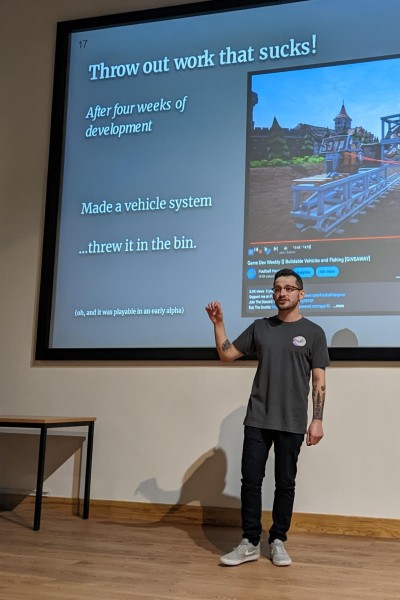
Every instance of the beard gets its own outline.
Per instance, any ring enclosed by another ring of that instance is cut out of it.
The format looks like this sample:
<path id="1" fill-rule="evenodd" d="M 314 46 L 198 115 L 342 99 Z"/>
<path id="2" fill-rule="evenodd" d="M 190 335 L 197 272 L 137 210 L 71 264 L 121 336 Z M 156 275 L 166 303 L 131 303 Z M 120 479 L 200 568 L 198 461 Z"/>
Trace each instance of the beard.
<path id="1" fill-rule="evenodd" d="M 294 299 L 287 298 L 289 299 L 287 299 L 283 300 L 279 298 L 275 300 L 275 304 L 279 311 L 284 312 L 292 310 L 297 307 L 300 303 L 300 299 L 298 297 Z"/>

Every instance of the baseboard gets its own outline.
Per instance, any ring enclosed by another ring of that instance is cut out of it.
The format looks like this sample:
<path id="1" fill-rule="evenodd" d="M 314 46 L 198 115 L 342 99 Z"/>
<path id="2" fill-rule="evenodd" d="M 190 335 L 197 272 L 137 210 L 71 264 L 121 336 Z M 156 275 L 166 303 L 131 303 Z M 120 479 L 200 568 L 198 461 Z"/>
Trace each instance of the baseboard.
<path id="1" fill-rule="evenodd" d="M 173 505 L 92 499 L 90 505 L 90 517 L 98 519 L 104 519 L 131 522 L 155 522 L 219 526 L 229 526 L 240 527 L 240 510 L 236 508 L 211 507 L 196 505 Z M 400 520 L 394 519 L 336 515 L 299 513 L 293 513 L 291 533 L 301 532 L 375 537 L 382 538 L 400 538 Z M 44 507 L 78 512 L 77 501 L 70 498 L 43 497 Z M 271 511 L 263 511 L 262 522 L 264 529 L 268 531 L 271 521 Z M 27 498 L 26 502 L 33 502 L 33 498 Z"/>

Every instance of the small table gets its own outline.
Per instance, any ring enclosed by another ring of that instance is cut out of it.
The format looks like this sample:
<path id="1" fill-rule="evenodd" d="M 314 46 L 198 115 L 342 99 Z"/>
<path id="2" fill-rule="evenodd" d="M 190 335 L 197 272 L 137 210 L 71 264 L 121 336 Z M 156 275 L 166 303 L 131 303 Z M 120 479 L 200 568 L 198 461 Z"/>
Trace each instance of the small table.
<path id="1" fill-rule="evenodd" d="M 47 434 L 48 429 L 53 428 L 88 426 L 85 477 L 83 512 L 82 519 L 88 519 L 89 513 L 91 473 L 93 449 L 94 427 L 95 417 L 63 417 L 55 416 L 51 417 L 47 416 L 0 416 L 0 427 L 29 428 L 36 428 L 40 429 L 40 437 L 38 461 L 36 493 L 33 530 L 38 531 L 40 527 L 44 476 Z"/>

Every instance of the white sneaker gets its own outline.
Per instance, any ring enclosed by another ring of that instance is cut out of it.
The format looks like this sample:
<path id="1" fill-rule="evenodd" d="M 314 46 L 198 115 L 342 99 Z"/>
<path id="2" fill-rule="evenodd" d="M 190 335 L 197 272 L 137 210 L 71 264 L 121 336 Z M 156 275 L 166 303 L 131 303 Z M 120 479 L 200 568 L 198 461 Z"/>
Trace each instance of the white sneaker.
<path id="1" fill-rule="evenodd" d="M 292 561 L 284 546 L 284 544 L 281 540 L 277 539 L 270 544 L 270 558 L 272 562 L 275 566 L 287 566 L 291 565 Z"/>
<path id="2" fill-rule="evenodd" d="M 245 562 L 254 561 L 259 559 L 260 555 L 260 543 L 256 546 L 250 543 L 248 539 L 244 538 L 237 547 L 233 549 L 233 551 L 227 554 L 220 557 L 220 562 L 226 565 L 230 566 L 234 566 L 239 565 Z"/>

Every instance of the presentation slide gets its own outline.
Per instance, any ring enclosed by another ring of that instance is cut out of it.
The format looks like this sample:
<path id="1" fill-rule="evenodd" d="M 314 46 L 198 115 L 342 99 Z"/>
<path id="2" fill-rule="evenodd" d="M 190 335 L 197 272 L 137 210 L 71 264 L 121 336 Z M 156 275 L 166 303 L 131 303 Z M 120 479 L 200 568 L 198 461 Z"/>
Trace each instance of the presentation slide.
<path id="1" fill-rule="evenodd" d="M 203 307 L 213 299 L 222 302 L 229 338 L 233 339 L 256 318 L 272 316 L 275 310 L 271 289 L 275 272 L 282 268 L 294 268 L 304 280 L 306 294 L 301 307 L 302 313 L 324 327 L 330 347 L 354 348 L 353 360 L 360 348 L 396 348 L 400 313 L 400 117 L 400 94 L 398 30 L 399 0 L 337 0 L 329 5 L 323 0 L 308 0 L 228 8 L 219 11 L 213 2 L 157 11 L 104 18 L 59 24 L 43 265 L 38 327 L 37 359 L 61 357 L 56 351 L 85 349 L 91 357 L 113 358 L 113 350 L 122 350 L 119 356 L 129 358 L 131 349 L 148 349 L 145 359 L 166 349 L 165 358 L 175 358 L 173 349 L 185 349 L 178 357 L 196 358 L 195 349 L 204 349 L 203 358 L 214 358 L 212 327 Z"/>

